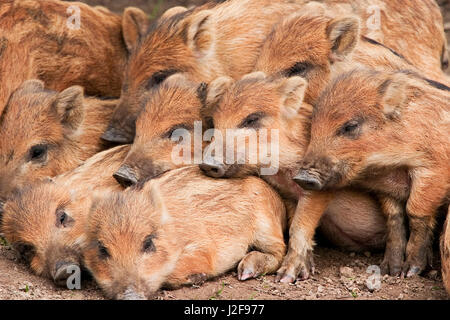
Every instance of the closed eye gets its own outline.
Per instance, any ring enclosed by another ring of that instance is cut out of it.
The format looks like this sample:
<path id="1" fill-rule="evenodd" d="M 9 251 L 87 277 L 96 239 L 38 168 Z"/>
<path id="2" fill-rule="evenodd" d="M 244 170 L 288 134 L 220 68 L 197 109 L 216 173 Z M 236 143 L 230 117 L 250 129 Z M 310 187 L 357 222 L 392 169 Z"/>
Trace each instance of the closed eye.
<path id="1" fill-rule="evenodd" d="M 359 134 L 361 127 L 362 121 L 360 120 L 351 120 L 347 122 L 338 130 L 338 135 L 346 136 L 349 137 L 353 138 L 357 136 Z"/>
<path id="2" fill-rule="evenodd" d="M 168 69 L 166 70 L 162 70 L 154 73 L 150 79 L 149 80 L 146 86 L 146 89 L 150 89 L 161 84 L 162 82 L 170 76 L 180 71 L 173 69 Z"/>
<path id="3" fill-rule="evenodd" d="M 156 247 L 153 241 L 156 237 L 155 235 L 149 235 L 144 239 L 143 244 L 142 251 L 145 253 L 150 253 L 156 251 Z"/>
<path id="4" fill-rule="evenodd" d="M 178 124 L 173 126 L 162 135 L 162 138 L 167 139 L 171 139 L 175 131 L 178 130 L 184 129 L 185 130 L 190 131 L 193 129 L 191 125 L 185 124 Z M 183 132 L 180 131 L 180 135 L 178 136 L 182 135 Z"/>
<path id="5" fill-rule="evenodd" d="M 266 115 L 262 112 L 256 112 L 249 115 L 242 121 L 238 127 L 241 128 L 258 128 L 260 125 L 260 120 Z"/>
<path id="6" fill-rule="evenodd" d="M 43 144 L 39 144 L 30 148 L 29 153 L 29 160 L 31 161 L 40 162 L 45 161 L 48 149 L 48 145 Z"/>
<path id="7" fill-rule="evenodd" d="M 302 77 L 306 76 L 308 72 L 312 69 L 312 65 L 310 63 L 306 62 L 297 62 L 291 67 L 284 72 L 285 76 L 289 77 L 298 76 L 302 76 Z"/>
<path id="8" fill-rule="evenodd" d="M 103 243 L 99 241 L 98 244 L 98 254 L 101 260 L 102 259 L 106 259 L 110 257 L 110 254 L 108 250 L 103 244 Z"/>

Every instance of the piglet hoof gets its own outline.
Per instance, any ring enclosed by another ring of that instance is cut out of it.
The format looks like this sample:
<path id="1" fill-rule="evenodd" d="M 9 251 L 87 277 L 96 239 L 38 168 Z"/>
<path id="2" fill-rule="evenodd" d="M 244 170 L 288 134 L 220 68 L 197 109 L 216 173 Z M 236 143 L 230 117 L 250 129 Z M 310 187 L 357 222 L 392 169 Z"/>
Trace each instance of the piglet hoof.
<path id="1" fill-rule="evenodd" d="M 314 275 L 315 269 L 312 251 L 309 251 L 305 257 L 295 256 L 288 254 L 285 258 L 281 267 L 278 271 L 275 281 L 283 283 L 294 283 L 298 277 L 299 280 L 306 280 L 311 276 L 309 275 Z"/>
<path id="2" fill-rule="evenodd" d="M 432 260 L 433 254 L 431 245 L 429 246 L 424 246 L 419 252 L 419 254 L 415 255 L 409 254 L 403 266 L 402 271 L 402 277 L 407 276 L 405 277 L 409 278 L 420 275 L 428 266 L 432 267 Z"/>
<path id="3" fill-rule="evenodd" d="M 397 259 L 390 259 L 385 256 L 384 260 L 383 261 L 380 266 L 381 272 L 383 275 L 388 274 L 391 276 L 395 277 L 399 277 L 401 275 L 402 269 L 402 261 L 397 261 Z"/>
<path id="4" fill-rule="evenodd" d="M 245 256 L 241 261 L 238 266 L 238 280 L 243 281 L 253 278 L 256 278 L 261 275 L 265 273 L 266 260 L 264 254 L 256 251 L 252 251 Z"/>
<path id="5" fill-rule="evenodd" d="M 204 273 L 200 273 L 196 274 L 193 274 L 189 276 L 188 277 L 188 283 L 193 284 L 191 285 L 199 286 L 204 284 L 208 278 L 206 274 Z"/>

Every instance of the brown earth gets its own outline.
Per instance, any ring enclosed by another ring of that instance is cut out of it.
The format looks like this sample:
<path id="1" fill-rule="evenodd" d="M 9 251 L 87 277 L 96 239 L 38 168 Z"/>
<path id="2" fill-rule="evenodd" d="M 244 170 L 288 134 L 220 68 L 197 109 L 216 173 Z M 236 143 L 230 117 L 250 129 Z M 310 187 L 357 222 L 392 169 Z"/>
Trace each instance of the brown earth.
<path id="1" fill-rule="evenodd" d="M 315 251 L 316 273 L 311 279 L 291 285 L 275 283 L 273 276 L 266 276 L 243 282 L 238 281 L 234 272 L 228 274 L 206 283 L 199 287 L 185 287 L 177 290 L 169 291 L 161 290 L 156 299 L 241 299 L 245 300 L 262 299 L 330 299 L 346 300 L 377 299 L 421 299 L 425 300 L 444 299 L 450 299 L 443 288 L 439 270 L 438 252 L 435 253 L 435 270 L 430 271 L 426 276 L 409 279 L 404 279 L 386 276 L 382 277 L 380 289 L 370 292 L 366 284 L 367 279 L 372 275 L 366 272 L 370 265 L 380 265 L 382 258 L 382 253 L 353 253 L 345 252 L 335 249 L 318 246 Z M 29 269 L 18 261 L 14 252 L 6 244 L 0 244 L 0 299 L 104 299 L 103 295 L 96 285 L 92 280 L 83 280 L 82 285 L 82 290 L 66 290 L 55 287 L 51 281 L 36 276 L 30 273 Z M 118 13 L 125 7 L 131 5 L 140 7 L 152 17 L 158 16 L 166 9 L 175 5 L 187 6 L 205 2 L 201 0 L 169 1 L 159 0 L 146 1 L 142 0 L 129 1 L 123 0 L 87 0 L 83 2 L 93 5 L 103 5 Z M 442 6 L 447 28 L 447 36 L 450 43 L 450 0 L 439 1 Z"/>

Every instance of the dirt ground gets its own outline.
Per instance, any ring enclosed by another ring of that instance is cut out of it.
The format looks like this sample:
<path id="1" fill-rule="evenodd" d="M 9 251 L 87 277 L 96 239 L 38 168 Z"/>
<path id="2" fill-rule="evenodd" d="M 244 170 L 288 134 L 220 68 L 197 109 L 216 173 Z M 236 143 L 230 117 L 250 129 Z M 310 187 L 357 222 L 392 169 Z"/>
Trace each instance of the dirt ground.
<path id="1" fill-rule="evenodd" d="M 366 283 L 373 274 L 367 272 L 369 266 L 381 264 L 382 253 L 355 253 L 345 252 L 335 249 L 318 246 L 315 251 L 316 273 L 311 279 L 290 285 L 275 283 L 274 276 L 266 276 L 253 280 L 239 282 L 233 272 L 206 283 L 199 287 L 185 287 L 181 289 L 170 291 L 161 290 L 156 299 L 241 299 L 245 300 L 262 299 L 335 299 L 341 300 L 382 299 L 402 300 L 417 299 L 425 300 L 450 299 L 443 288 L 439 270 L 438 252 L 435 252 L 436 261 L 434 265 L 436 268 L 423 277 L 418 277 L 411 279 L 404 279 L 386 276 L 380 276 L 380 287 L 371 293 Z M 18 262 L 15 253 L 0 240 L 0 299 L 105 299 L 93 280 L 83 280 L 81 290 L 66 290 L 55 287 L 51 281 L 33 275 L 26 266 Z M 154 17 L 160 15 L 165 9 L 174 5 L 188 5 L 205 2 L 201 0 L 168 1 L 160 0 L 147 1 L 143 0 L 126 1 L 122 0 L 85 0 L 88 4 L 108 6 L 111 10 L 118 12 L 130 4 L 140 7 Z M 450 43 L 450 0 L 440 1 L 446 22 L 447 36 Z"/>
<path id="2" fill-rule="evenodd" d="M 299 281 L 295 284 L 282 284 L 274 282 L 274 276 L 266 276 L 243 282 L 237 280 L 235 272 L 231 272 L 214 280 L 197 287 L 192 286 L 170 291 L 163 290 L 157 295 L 157 299 L 170 300 L 176 299 L 189 300 L 217 300 L 221 299 L 256 300 L 277 299 L 290 300 L 316 299 L 327 300 L 365 300 L 369 299 L 394 300 L 436 300 L 449 299 L 443 287 L 438 270 L 440 262 L 436 261 L 436 269 L 429 272 L 426 276 L 409 279 L 404 279 L 386 276 L 379 276 L 379 288 L 373 292 L 369 291 L 366 281 L 371 279 L 376 281 L 378 277 L 370 278 L 373 274 L 367 272 L 369 266 L 378 265 L 382 259 L 382 253 L 371 254 L 367 252 L 363 253 L 351 253 L 323 247 L 318 247 L 315 253 L 316 273 L 312 278 L 305 281 Z M 73 291 L 55 287 L 52 281 L 32 275 L 26 266 L 18 262 L 15 253 L 7 246 L 0 246 L 0 299 L 63 299 L 67 300 L 98 299 L 103 299 L 101 292 L 92 280 L 82 280 L 82 289 Z"/>

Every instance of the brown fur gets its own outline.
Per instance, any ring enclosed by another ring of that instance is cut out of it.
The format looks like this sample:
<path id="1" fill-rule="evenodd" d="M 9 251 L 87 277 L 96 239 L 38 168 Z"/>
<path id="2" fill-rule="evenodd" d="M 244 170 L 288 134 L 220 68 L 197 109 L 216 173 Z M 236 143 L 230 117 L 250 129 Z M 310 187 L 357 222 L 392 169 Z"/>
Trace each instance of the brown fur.
<path id="1" fill-rule="evenodd" d="M 442 66 L 442 52 L 447 43 L 443 26 L 443 19 L 441 11 L 435 0 L 349 0 L 327 0 L 326 3 L 332 7 L 332 8 L 343 3 L 348 3 L 352 7 L 348 11 L 352 12 L 360 17 L 362 22 L 362 34 L 394 50 L 403 56 L 416 67 L 425 72 L 433 70 L 440 71 Z M 368 24 L 373 12 L 369 10 L 371 6 L 376 6 L 381 9 L 380 16 L 380 29 L 376 30 L 369 29 Z"/>
<path id="2" fill-rule="evenodd" d="M 450 296 L 450 222 L 449 224 L 450 216 L 450 206 L 447 215 L 447 219 L 444 226 L 440 244 L 441 259 L 442 271 L 442 276 L 445 288 Z"/>
<path id="3" fill-rule="evenodd" d="M 428 42 L 422 40 L 416 43 L 410 39 L 398 34 L 413 32 L 421 37 L 432 32 L 423 25 L 424 32 L 418 32 L 418 29 L 408 29 L 406 24 L 399 24 L 392 27 L 392 36 L 386 29 L 384 38 L 390 40 L 387 44 L 383 42 L 376 44 L 366 37 L 364 20 L 362 21 L 352 14 L 315 10 L 311 8 L 286 18 L 276 25 L 266 40 L 254 70 L 262 71 L 268 74 L 276 74 L 284 76 L 298 75 L 307 79 L 309 84 L 306 94 L 306 102 L 313 103 L 333 76 L 352 69 L 357 66 L 368 67 L 383 71 L 407 69 L 416 70 L 425 77 L 448 84 L 450 80 L 442 71 L 440 67 L 440 58 L 432 59 L 435 54 L 426 57 Z M 403 55 L 405 50 L 394 52 L 388 47 L 396 43 L 401 45 L 408 43 L 408 52 L 416 51 L 423 55 L 421 59 L 410 60 Z M 404 14 L 404 10 L 411 11 L 402 6 L 398 14 Z M 404 18 L 415 20 L 414 15 Z M 385 3 L 397 2 L 389 0 Z M 435 21 L 427 23 L 434 25 Z M 429 1 L 419 1 L 424 3 Z"/>
<path id="4" fill-rule="evenodd" d="M 252 177 L 241 179 L 218 180 L 205 177 L 197 167 L 185 167 L 170 172 L 144 185 L 143 190 L 127 190 L 122 193 L 104 197 L 95 202 L 89 217 L 88 240 L 84 249 L 85 263 L 108 297 L 119 299 L 150 299 L 161 286 L 172 287 L 193 283 L 217 276 L 233 268 L 239 263 L 238 276 L 242 280 L 273 272 L 278 268 L 285 251 L 285 245 L 283 239 L 283 227 L 285 219 L 285 209 L 279 196 L 260 179 Z"/>
<path id="5" fill-rule="evenodd" d="M 12 94 L 0 119 L 0 160 L 1 164 L 0 177 L 0 197 L 5 198 L 11 190 L 48 176 L 52 177 L 67 171 L 71 170 L 96 153 L 106 148 L 100 137 L 105 129 L 116 104 L 115 100 L 101 100 L 93 98 L 84 98 L 82 87 L 74 86 L 59 93 L 44 89 L 43 83 L 38 80 L 29 80 L 24 83 Z M 41 156 L 35 157 L 39 151 Z"/>
<path id="6" fill-rule="evenodd" d="M 239 134 L 244 136 L 250 129 L 275 129 L 279 131 L 279 172 L 275 175 L 268 175 L 260 176 L 280 192 L 286 202 L 291 204 L 289 213 L 291 240 L 297 232 L 299 218 L 295 208 L 298 200 L 304 198 L 304 191 L 297 186 L 291 179 L 298 168 L 298 164 L 302 159 L 308 145 L 310 121 L 312 109 L 310 105 L 302 103 L 303 93 L 306 89 L 306 82 L 299 77 L 275 79 L 266 77 L 261 73 L 253 73 L 236 82 L 220 78 L 212 82 L 208 87 L 207 104 L 211 109 L 215 129 L 220 130 L 225 137 L 225 129 L 237 129 L 241 130 Z M 326 237 L 339 246 L 353 250 L 365 250 L 383 247 L 385 239 L 385 222 L 378 204 L 372 196 L 349 189 L 338 192 L 334 201 L 325 205 L 314 223 L 318 223 L 325 211 L 322 223 L 322 229 Z M 260 173 L 260 169 L 268 165 L 259 163 L 255 165 L 248 164 L 249 155 L 245 160 L 245 164 L 238 164 L 224 165 L 225 169 L 224 177 L 239 177 Z M 246 128 L 242 125 L 249 116 L 255 114 L 261 115 L 259 119 L 252 122 L 250 126 Z M 313 245 L 312 240 L 307 249 L 296 254 L 310 254 Z M 306 236 L 310 239 L 314 236 L 315 229 L 305 231 Z M 258 141 L 258 150 L 263 147 L 257 131 Z M 204 153 L 212 153 L 207 146 Z M 293 255 L 290 244 L 289 252 Z M 295 280 L 296 273 L 290 280 Z M 205 168 L 204 164 L 200 167 Z"/>
<path id="7" fill-rule="evenodd" d="M 388 73 L 361 70 L 348 73 L 336 78 L 324 92 L 319 100 L 312 119 L 311 139 L 300 173 L 316 179 L 322 189 L 333 189 L 351 185 L 371 190 L 379 195 L 388 223 L 388 236 L 385 259 L 382 266 L 385 271 L 397 275 L 401 270 L 409 276 L 419 273 L 431 262 L 431 247 L 437 209 L 447 201 L 450 188 L 450 166 L 449 133 L 450 92 L 433 87 L 416 75 L 408 72 Z M 410 235 L 406 246 L 406 232 L 404 228 L 404 209 L 409 220 Z M 407 257 L 402 267 L 403 255 Z"/>
<path id="8" fill-rule="evenodd" d="M 45 81 L 47 87 L 57 91 L 61 91 L 72 85 L 80 85 L 86 88 L 86 94 L 119 97 L 127 51 L 122 36 L 122 22 L 121 17 L 106 10 L 100 10 L 79 2 L 68 2 L 52 0 L 17 0 L 3 2 L 0 6 L 0 111 L 2 110 L 10 94 L 14 90 L 24 81 L 29 79 L 38 78 Z M 81 25 L 80 30 L 72 30 L 65 25 L 70 15 L 67 11 L 68 7 L 74 5 L 80 7 Z"/>
<path id="9" fill-rule="evenodd" d="M 136 183 L 145 181 L 156 177 L 168 171 L 187 164 L 177 164 L 172 159 L 172 154 L 176 146 L 180 146 L 180 142 L 172 139 L 172 132 L 177 129 L 185 129 L 189 132 L 192 141 L 183 141 L 184 148 L 183 152 L 189 152 L 193 162 L 194 157 L 194 121 L 202 122 L 201 109 L 202 105 L 197 92 L 198 86 L 191 82 L 182 75 L 172 75 L 158 88 L 153 89 L 146 102 L 144 107 L 137 120 L 137 135 L 129 153 L 119 171 L 134 177 Z"/>
<path id="10" fill-rule="evenodd" d="M 84 239 L 84 225 L 91 203 L 94 194 L 121 190 L 121 188 L 112 177 L 112 173 L 117 169 L 129 150 L 129 146 L 121 146 L 100 153 L 89 159 L 81 166 L 74 170 L 57 177 L 53 180 L 34 184 L 14 193 L 5 205 L 1 229 L 6 239 L 14 247 L 18 249 L 22 257 L 26 259 L 33 271 L 37 274 L 57 280 L 58 265 L 65 264 L 74 264 L 80 267 L 82 262 L 80 246 Z M 60 212 L 66 213 L 65 222 L 61 222 Z"/>
<path id="11" fill-rule="evenodd" d="M 136 47 L 130 58 L 126 69 L 122 93 L 121 102 L 114 116 L 109 130 L 104 137 L 108 141 L 131 143 L 135 134 L 135 121 L 140 109 L 140 103 L 148 90 L 158 85 L 161 80 L 175 72 L 188 73 L 193 80 L 208 82 L 221 75 L 226 75 L 237 78 L 251 71 L 254 67 L 260 49 L 273 24 L 282 16 L 300 8 L 299 4 L 305 1 L 298 0 L 296 4 L 286 0 L 281 1 L 257 0 L 234 0 L 216 4 L 209 3 L 203 6 L 184 11 L 180 10 L 163 17 L 154 23 L 144 37 L 139 38 Z"/>

